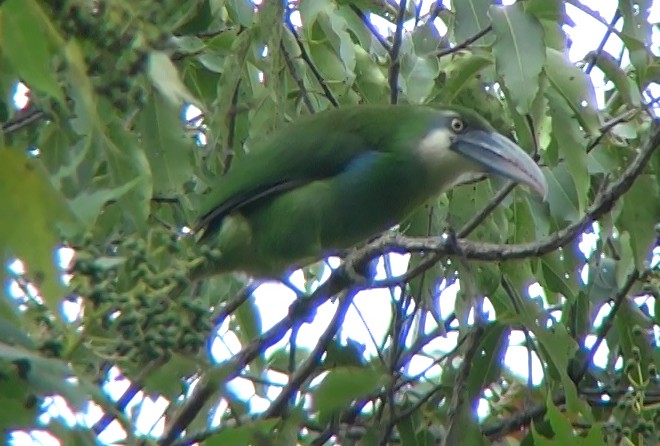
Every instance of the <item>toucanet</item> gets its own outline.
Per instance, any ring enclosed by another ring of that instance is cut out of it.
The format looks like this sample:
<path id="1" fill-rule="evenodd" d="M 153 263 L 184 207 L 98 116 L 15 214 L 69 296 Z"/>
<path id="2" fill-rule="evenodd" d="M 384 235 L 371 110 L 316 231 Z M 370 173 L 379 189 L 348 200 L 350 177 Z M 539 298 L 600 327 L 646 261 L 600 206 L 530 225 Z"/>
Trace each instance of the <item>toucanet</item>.
<path id="1" fill-rule="evenodd" d="M 431 198 L 449 189 L 468 176 L 480 173 L 495 174 L 525 185 L 540 196 L 547 195 L 547 183 L 542 171 L 528 154 L 516 144 L 496 131 L 486 120 L 472 110 L 456 107 L 435 107 L 415 105 L 364 105 L 342 107 L 301 118 L 266 137 L 233 163 L 228 173 L 212 184 L 194 229 L 199 235 L 198 243 L 205 244 L 217 254 L 208 258 L 193 271 L 193 279 L 232 271 L 241 271 L 257 277 L 280 278 L 286 273 L 327 256 L 340 253 L 398 224 Z"/>

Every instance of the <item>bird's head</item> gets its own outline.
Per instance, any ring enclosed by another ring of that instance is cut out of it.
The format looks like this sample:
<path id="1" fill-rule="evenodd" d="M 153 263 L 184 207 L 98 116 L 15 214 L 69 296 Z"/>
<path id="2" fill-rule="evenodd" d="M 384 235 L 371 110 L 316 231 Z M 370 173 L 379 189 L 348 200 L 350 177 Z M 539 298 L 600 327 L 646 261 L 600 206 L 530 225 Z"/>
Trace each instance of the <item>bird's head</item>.
<path id="1" fill-rule="evenodd" d="M 451 184 L 442 184 L 442 189 L 446 189 L 472 175 L 480 173 L 495 174 L 525 185 L 543 198 L 547 197 L 548 185 L 542 171 L 530 156 L 514 142 L 497 132 L 483 117 L 470 110 L 456 107 L 433 110 L 435 114 L 428 132 L 420 142 L 419 149 L 423 157 L 431 166 L 435 165 L 444 178 L 451 178 Z"/>

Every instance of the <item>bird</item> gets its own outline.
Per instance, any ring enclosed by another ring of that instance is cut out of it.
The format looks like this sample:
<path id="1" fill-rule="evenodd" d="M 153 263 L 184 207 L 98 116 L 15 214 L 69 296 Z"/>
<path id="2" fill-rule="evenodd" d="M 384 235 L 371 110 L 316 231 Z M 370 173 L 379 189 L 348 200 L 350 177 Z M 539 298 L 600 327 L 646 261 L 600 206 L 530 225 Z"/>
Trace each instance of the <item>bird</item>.
<path id="1" fill-rule="evenodd" d="M 530 156 L 514 142 L 496 131 L 487 120 L 471 109 L 455 106 L 432 105 L 351 105 L 307 115 L 280 128 L 256 144 L 243 156 L 236 159 L 226 174 L 215 179 L 201 205 L 197 222 L 193 227 L 198 243 L 215 252 L 193 269 L 191 276 L 195 279 L 236 271 L 260 278 L 281 278 L 287 273 L 331 255 L 338 255 L 399 224 L 430 199 L 449 190 L 468 177 L 481 173 L 497 175 L 525 185 L 533 192 L 543 197 L 547 196 L 548 186 L 542 171 Z"/>

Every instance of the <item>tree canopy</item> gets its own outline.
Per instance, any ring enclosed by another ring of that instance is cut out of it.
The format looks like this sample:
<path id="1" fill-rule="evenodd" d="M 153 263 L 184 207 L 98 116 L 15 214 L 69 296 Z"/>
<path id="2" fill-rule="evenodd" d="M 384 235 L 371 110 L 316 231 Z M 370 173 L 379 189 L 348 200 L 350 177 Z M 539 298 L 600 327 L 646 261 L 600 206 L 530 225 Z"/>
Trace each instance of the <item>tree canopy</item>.
<path id="1" fill-rule="evenodd" d="M 16 440 L 26 432 L 46 431 L 63 444 L 93 444 L 117 437 L 122 444 L 356 444 L 650 445 L 660 443 L 660 252 L 659 49 L 653 46 L 652 0 L 619 0 L 610 18 L 576 0 L 465 1 L 323 0 L 274 1 L 224 0 L 4 0 L 0 5 L 1 41 L 0 252 L 3 293 L 0 299 L 0 427 Z M 532 154 L 550 183 L 546 202 L 497 179 L 476 178 L 433 200 L 402 225 L 357 248 L 332 270 L 325 261 L 302 269 L 303 285 L 285 317 L 267 328 L 251 294 L 266 289 L 276 301 L 285 291 L 229 274 L 189 285 L 185 275 L 202 256 L 214 255 L 196 244 L 190 230 L 209 186 L 238 159 L 282 124 L 329 108 L 374 103 L 455 104 L 473 108 Z M 382 313 L 392 316 L 384 333 L 375 335 L 363 318 L 368 337 L 357 340 L 342 335 L 342 326 L 357 294 L 377 291 L 390 293 Z M 594 23 L 603 39 L 577 62 L 568 57 L 575 16 Z M 357 281 L 346 269 L 380 257 L 381 274 L 367 283 Z M 312 347 L 302 346 L 297 333 L 307 324 L 317 324 L 319 337 Z M 505 365 L 504 357 L 520 346 L 520 371 Z M 458 289 L 451 314 L 440 312 L 440 302 Z M 159 410 L 153 426 L 141 421 L 148 411 Z M 171 289 L 187 285 L 182 297 L 170 299 Z M 542 377 L 521 376 L 538 363 Z M 232 353 L 219 357 L 213 353 L 219 343 Z M 118 396 L 115 381 L 120 378 L 126 386 Z M 239 380 L 251 393 L 236 391 Z M 406 269 L 395 275 L 393 262 Z"/>

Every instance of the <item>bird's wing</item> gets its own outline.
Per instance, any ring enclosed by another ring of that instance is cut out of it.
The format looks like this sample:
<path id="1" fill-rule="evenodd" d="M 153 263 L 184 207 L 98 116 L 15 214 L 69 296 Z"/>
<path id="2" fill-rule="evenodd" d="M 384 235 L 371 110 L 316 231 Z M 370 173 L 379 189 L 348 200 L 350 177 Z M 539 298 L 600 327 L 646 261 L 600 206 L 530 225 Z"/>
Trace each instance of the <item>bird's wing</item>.
<path id="1" fill-rule="evenodd" d="M 303 119 L 287 126 L 269 137 L 267 141 L 236 161 L 227 174 L 219 179 L 208 196 L 201 217 L 195 227 L 196 231 L 204 230 L 203 239 L 216 231 L 225 216 L 265 198 L 271 197 L 302 186 L 310 182 L 334 176 L 361 159 L 361 155 L 380 150 L 384 144 L 382 140 L 376 140 L 370 136 L 371 132 L 364 129 L 365 122 L 382 122 L 383 116 L 382 110 L 357 107 L 351 109 L 324 113 Z M 374 112 L 374 117 L 364 117 L 365 112 Z M 388 134 L 380 128 L 379 135 Z"/>
<path id="2" fill-rule="evenodd" d="M 233 196 L 213 208 L 201 217 L 194 228 L 195 232 L 204 230 L 201 240 L 206 238 L 217 230 L 223 218 L 229 214 L 237 210 L 254 203 L 264 198 L 279 194 L 296 188 L 308 182 L 308 180 L 303 181 L 282 181 L 278 183 L 270 184 L 265 184 L 258 188 L 248 190 Z"/>

